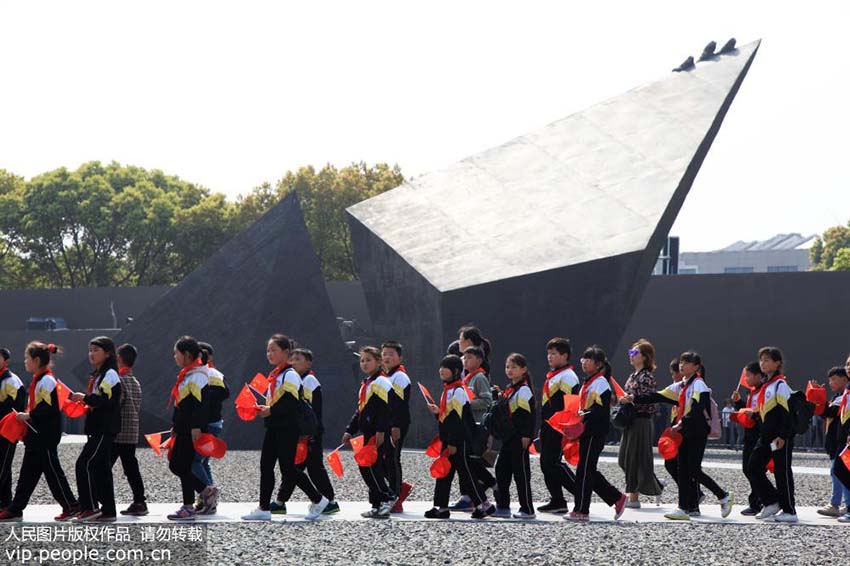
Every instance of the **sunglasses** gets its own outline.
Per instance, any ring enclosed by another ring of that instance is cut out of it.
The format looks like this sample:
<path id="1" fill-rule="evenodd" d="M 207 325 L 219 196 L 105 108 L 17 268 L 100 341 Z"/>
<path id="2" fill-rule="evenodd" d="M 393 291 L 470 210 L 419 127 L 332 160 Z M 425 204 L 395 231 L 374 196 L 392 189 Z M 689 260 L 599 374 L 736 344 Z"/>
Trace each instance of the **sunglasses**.
<path id="1" fill-rule="evenodd" d="M 628 350 L 628 354 L 630 357 L 633 356 L 637 355 L 641 352 L 640 351 L 639 349 L 634 349 L 634 348 Z"/>

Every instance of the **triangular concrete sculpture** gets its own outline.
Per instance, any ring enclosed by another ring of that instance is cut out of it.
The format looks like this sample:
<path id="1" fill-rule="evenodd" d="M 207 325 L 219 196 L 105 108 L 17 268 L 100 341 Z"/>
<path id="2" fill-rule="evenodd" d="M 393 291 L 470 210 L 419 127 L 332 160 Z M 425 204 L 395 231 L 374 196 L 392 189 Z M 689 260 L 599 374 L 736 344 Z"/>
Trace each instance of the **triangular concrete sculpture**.
<path id="1" fill-rule="evenodd" d="M 640 298 L 669 231 L 760 45 L 755 42 L 628 92 L 435 173 L 424 175 L 348 209 L 357 262 L 376 332 L 383 337 L 396 337 L 408 346 L 407 366 L 417 378 L 436 383 L 436 363 L 461 324 L 475 322 L 494 343 L 492 381 L 503 383 L 502 361 L 511 350 L 528 354 L 537 377 L 545 370 L 545 343 L 552 336 L 571 336 L 575 351 L 592 342 L 602 345 L 612 355 L 626 355 L 613 351 Z M 431 431 L 429 425 L 417 435 L 423 441 Z"/>
<path id="2" fill-rule="evenodd" d="M 234 400 L 243 384 L 259 372 L 267 374 L 270 368 L 265 356 L 266 340 L 275 332 L 284 332 L 314 352 L 316 372 L 325 390 L 324 422 L 331 444 L 340 436 L 352 408 L 357 389 L 351 354 L 345 350 L 321 273 L 319 261 L 313 249 L 295 193 L 285 198 L 251 226 L 235 237 L 177 286 L 153 304 L 114 338 L 116 345 L 129 341 L 139 349 L 139 358 L 135 369 L 143 388 L 141 433 L 154 432 L 170 428 L 171 411 L 166 409 L 166 403 L 177 372 L 172 353 L 173 344 L 180 335 L 188 334 L 212 344 L 216 351 L 215 365 L 227 376 L 232 396 L 223 406 L 225 424 L 223 437 L 231 448 L 255 448 L 261 445 L 263 434 L 262 419 L 244 423 L 235 413 Z M 76 373 L 83 374 L 89 369 L 81 365 Z"/>

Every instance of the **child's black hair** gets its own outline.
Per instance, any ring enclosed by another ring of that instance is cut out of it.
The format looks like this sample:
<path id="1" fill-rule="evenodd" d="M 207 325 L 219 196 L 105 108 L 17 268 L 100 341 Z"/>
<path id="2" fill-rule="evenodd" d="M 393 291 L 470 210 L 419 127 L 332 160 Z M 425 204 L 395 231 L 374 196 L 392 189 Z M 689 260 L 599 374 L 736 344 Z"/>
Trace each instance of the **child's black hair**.
<path id="1" fill-rule="evenodd" d="M 606 379 L 611 379 L 612 369 L 610 363 L 604 350 L 599 345 L 591 345 L 585 349 L 581 356 L 581 359 L 589 359 L 601 365 Z"/>
<path id="2" fill-rule="evenodd" d="M 304 348 L 299 347 L 291 350 L 290 355 L 300 354 L 301 355 L 310 362 L 313 362 L 313 354 L 311 350 Z"/>
<path id="3" fill-rule="evenodd" d="M 440 367 L 444 367 L 450 370 L 452 374 L 455 379 L 459 378 L 463 369 L 463 365 L 460 357 L 450 354 L 442 358 L 439 365 Z"/>
<path id="4" fill-rule="evenodd" d="M 138 354 L 137 349 L 132 344 L 126 343 L 117 348 L 117 357 L 120 359 L 124 366 L 132 368 L 135 364 Z"/>
<path id="5" fill-rule="evenodd" d="M 700 355 L 696 351 L 690 350 L 683 353 L 679 356 L 680 362 L 685 362 L 693 364 L 698 367 L 697 372 L 705 381 L 706 377 L 706 369 L 703 363 Z"/>
<path id="6" fill-rule="evenodd" d="M 848 374 L 845 367 L 839 366 L 835 366 L 829 370 L 827 378 L 834 376 L 834 375 L 839 377 L 848 378 Z"/>
<path id="7" fill-rule="evenodd" d="M 107 358 L 97 372 L 101 375 L 105 375 L 106 372 L 111 369 L 117 371 L 117 364 L 116 349 L 113 340 L 106 336 L 98 336 L 89 341 L 89 346 L 95 346 L 103 350 L 107 354 Z"/>
<path id="8" fill-rule="evenodd" d="M 177 340 L 174 346 L 174 349 L 183 354 L 190 354 L 194 360 L 201 356 L 201 350 L 198 341 L 193 337 L 185 335 Z"/>
<path id="9" fill-rule="evenodd" d="M 759 348 L 758 355 L 759 360 L 763 356 L 767 356 L 773 361 L 779 363 L 779 369 L 782 369 L 783 365 L 783 352 L 777 347 L 769 346 Z"/>
<path id="10" fill-rule="evenodd" d="M 386 348 L 394 349 L 397 353 L 399 357 L 403 357 L 403 347 L 398 341 L 390 340 L 382 343 L 380 349 L 382 350 Z"/>
<path id="11" fill-rule="evenodd" d="M 49 365 L 51 360 L 52 355 L 59 354 L 62 352 L 60 347 L 52 343 L 48 344 L 38 341 L 32 341 L 27 346 L 25 350 L 27 354 L 31 358 L 39 360 L 41 367 L 45 367 Z"/>
<path id="12" fill-rule="evenodd" d="M 487 339 L 483 337 L 479 328 L 472 325 L 467 325 L 459 328 L 459 335 L 463 337 L 463 339 L 471 341 L 473 345 L 483 349 L 485 356 L 485 360 L 489 359 L 489 357 L 492 351 L 491 343 Z"/>
<path id="13" fill-rule="evenodd" d="M 280 349 L 285 351 L 290 350 L 294 347 L 294 341 L 289 337 L 281 333 L 276 333 L 269 338 L 269 341 L 277 344 Z"/>
<path id="14" fill-rule="evenodd" d="M 11 353 L 9 349 L 5 348 L 0 348 L 0 355 L 2 355 L 3 359 L 7 361 L 11 358 Z"/>
<path id="15" fill-rule="evenodd" d="M 762 375 L 761 369 L 759 363 L 760 362 L 750 362 L 745 366 L 744 370 L 749 373 L 756 375 Z"/>
<path id="16" fill-rule="evenodd" d="M 669 369 L 674 371 L 678 373 L 679 371 L 679 365 L 680 361 L 679 357 L 674 357 L 671 361 L 669 365 Z"/>
<path id="17" fill-rule="evenodd" d="M 485 359 L 485 355 L 483 351 L 480 347 L 470 346 L 464 350 L 463 354 L 468 354 L 472 355 L 476 357 L 482 361 Z"/>
<path id="18" fill-rule="evenodd" d="M 556 337 L 549 340 L 546 347 L 547 351 L 551 349 L 555 349 L 559 354 L 568 356 L 568 358 L 571 357 L 571 346 L 569 340 L 565 338 L 560 337 Z"/>

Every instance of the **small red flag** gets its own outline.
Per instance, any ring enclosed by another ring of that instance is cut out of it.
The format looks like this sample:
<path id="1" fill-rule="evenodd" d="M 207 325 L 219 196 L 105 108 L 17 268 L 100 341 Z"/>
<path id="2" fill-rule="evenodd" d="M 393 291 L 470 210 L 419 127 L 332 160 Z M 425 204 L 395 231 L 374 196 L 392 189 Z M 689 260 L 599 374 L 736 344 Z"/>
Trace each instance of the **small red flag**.
<path id="1" fill-rule="evenodd" d="M 418 386 L 423 397 L 431 404 L 437 405 L 436 404 L 433 398 L 427 388 L 420 382 L 418 382 Z"/>
<path id="2" fill-rule="evenodd" d="M 439 458 L 435 459 L 430 468 L 430 475 L 436 479 L 445 478 L 451 470 L 451 464 L 447 448 Z"/>
<path id="3" fill-rule="evenodd" d="M 261 373 L 257 373 L 251 380 L 248 384 L 257 391 L 264 395 L 267 391 L 269 382 L 267 377 Z"/>
<path id="4" fill-rule="evenodd" d="M 846 448 L 841 452 L 840 457 L 841 461 L 842 461 L 847 469 L 850 470 L 850 449 Z"/>
<path id="5" fill-rule="evenodd" d="M 743 387 L 749 390 L 753 389 L 747 384 L 746 379 L 746 369 L 744 369 L 741 373 L 739 381 L 739 386 L 737 387 Z"/>
<path id="6" fill-rule="evenodd" d="M 8 442 L 13 444 L 22 439 L 26 436 L 27 427 L 25 423 L 20 421 L 16 418 L 17 413 L 14 409 L 0 420 L 0 433 Z"/>
<path id="7" fill-rule="evenodd" d="M 295 464 L 298 465 L 306 461 L 308 453 L 309 447 L 309 437 L 302 437 L 297 443 L 294 461 Z"/>
<path id="8" fill-rule="evenodd" d="M 363 435 L 359 435 L 350 439 L 350 444 L 355 455 L 362 449 L 364 443 L 364 439 Z"/>
<path id="9" fill-rule="evenodd" d="M 426 455 L 432 458 L 438 458 L 442 449 L 442 444 L 439 435 L 434 437 L 428 446 L 426 450 Z"/>
<path id="10" fill-rule="evenodd" d="M 335 474 L 338 478 L 342 478 L 344 473 L 338 449 L 336 449 L 327 456 L 327 460 L 329 465 L 331 469 Z"/>
<path id="11" fill-rule="evenodd" d="M 535 445 L 535 442 L 536 441 L 532 440 L 529 445 L 529 449 L 528 450 L 530 455 L 539 455 L 539 453 Z"/>
<path id="12" fill-rule="evenodd" d="M 580 453 L 578 440 L 569 440 L 565 438 L 562 445 L 562 452 L 568 464 L 574 467 L 578 465 Z"/>
<path id="13" fill-rule="evenodd" d="M 62 410 L 67 402 L 70 395 L 70 390 L 61 380 L 57 380 L 56 390 L 59 401 L 59 409 Z"/>
<path id="14" fill-rule="evenodd" d="M 612 386 L 617 397 L 618 398 L 625 396 L 625 392 L 624 391 L 612 376 L 610 380 Z"/>
<path id="15" fill-rule="evenodd" d="M 154 451 L 157 456 L 161 456 L 161 441 L 162 433 L 158 432 L 144 435 L 145 439 Z"/>
<path id="16" fill-rule="evenodd" d="M 62 410 L 68 418 L 78 418 L 83 416 L 87 413 L 88 409 L 84 403 L 79 402 L 67 401 Z"/>
<path id="17" fill-rule="evenodd" d="M 370 467 L 377 462 L 378 455 L 377 446 L 370 441 L 370 443 L 362 447 L 359 451 L 355 453 L 355 459 L 359 466 L 364 467 Z"/>

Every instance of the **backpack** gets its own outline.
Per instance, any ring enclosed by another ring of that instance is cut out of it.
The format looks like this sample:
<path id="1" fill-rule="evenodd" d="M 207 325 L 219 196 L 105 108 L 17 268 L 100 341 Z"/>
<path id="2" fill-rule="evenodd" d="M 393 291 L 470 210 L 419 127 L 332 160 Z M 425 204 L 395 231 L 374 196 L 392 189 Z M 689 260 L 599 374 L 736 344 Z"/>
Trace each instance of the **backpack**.
<path id="1" fill-rule="evenodd" d="M 722 428 L 720 414 L 718 407 L 712 395 L 710 397 L 710 406 L 709 408 L 710 414 L 705 413 L 706 420 L 709 424 L 710 428 L 708 435 L 708 439 L 715 440 L 722 438 Z"/>
<path id="2" fill-rule="evenodd" d="M 297 413 L 297 423 L 299 436 L 316 436 L 318 432 L 318 420 L 310 404 L 302 398 L 299 402 Z"/>
<path id="3" fill-rule="evenodd" d="M 508 402 L 506 399 L 500 399 L 493 403 L 483 417 L 481 426 L 485 429 L 487 433 L 497 439 L 502 441 L 510 439 L 515 433 L 510 417 Z"/>
<path id="4" fill-rule="evenodd" d="M 814 412 L 815 404 L 807 401 L 802 391 L 794 391 L 791 395 L 788 401 L 789 411 L 791 415 L 793 434 L 803 434 L 808 431 Z"/>

